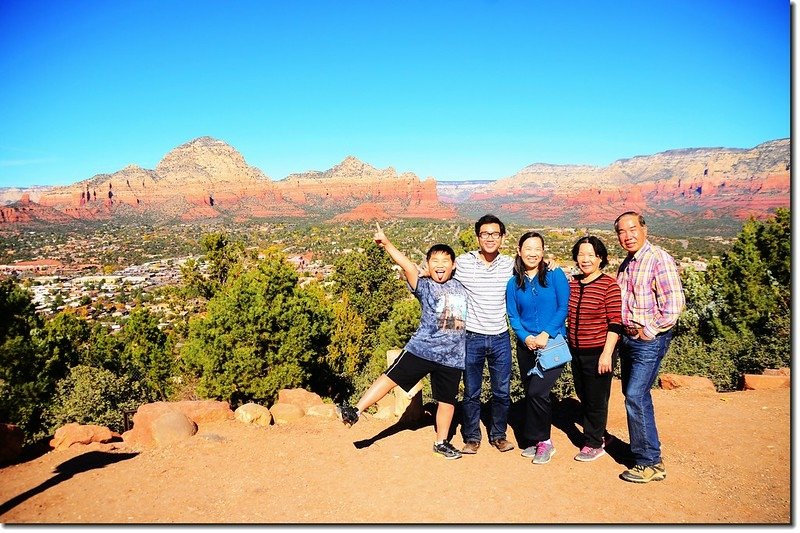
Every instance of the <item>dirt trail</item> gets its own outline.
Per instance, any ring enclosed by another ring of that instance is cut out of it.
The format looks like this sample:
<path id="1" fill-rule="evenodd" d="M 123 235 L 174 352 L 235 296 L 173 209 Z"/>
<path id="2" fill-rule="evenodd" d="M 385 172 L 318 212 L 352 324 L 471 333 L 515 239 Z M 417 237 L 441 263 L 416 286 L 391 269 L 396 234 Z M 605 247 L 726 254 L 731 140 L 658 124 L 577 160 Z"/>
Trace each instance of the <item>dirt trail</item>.
<path id="1" fill-rule="evenodd" d="M 348 430 L 336 420 L 307 417 L 290 425 L 255 428 L 233 421 L 204 425 L 196 436 L 176 445 L 135 454 L 123 449 L 110 453 L 82 449 L 49 453 L 27 462 L 0 469 L 0 523 L 281 523 L 285 524 L 394 523 L 636 523 L 790 523 L 790 389 L 739 392 L 723 394 L 694 391 L 653 391 L 668 477 L 665 481 L 640 485 L 625 483 L 617 477 L 629 462 L 624 408 L 618 381 L 614 383 L 608 429 L 618 438 L 607 455 L 591 463 L 574 462 L 580 428 L 574 422 L 573 402 L 562 404 L 553 437 L 557 452 L 551 463 L 539 466 L 520 456 L 519 448 L 503 454 L 484 444 L 478 454 L 450 462 L 431 453 L 432 427 L 395 430 L 388 421 L 365 419 Z M 508 437 L 516 443 L 513 425 Z M 460 447 L 460 435 L 452 440 Z"/>

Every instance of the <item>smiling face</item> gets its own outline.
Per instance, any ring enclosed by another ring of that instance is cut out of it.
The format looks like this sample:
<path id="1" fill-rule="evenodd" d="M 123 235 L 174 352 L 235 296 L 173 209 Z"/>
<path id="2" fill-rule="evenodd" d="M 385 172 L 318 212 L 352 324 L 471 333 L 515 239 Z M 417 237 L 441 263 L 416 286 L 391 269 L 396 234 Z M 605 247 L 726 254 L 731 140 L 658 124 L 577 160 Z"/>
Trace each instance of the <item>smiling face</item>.
<path id="1" fill-rule="evenodd" d="M 449 254 L 445 252 L 434 252 L 427 261 L 428 271 L 432 280 L 438 283 L 443 283 L 451 278 L 455 267 L 455 263 Z"/>
<path id="2" fill-rule="evenodd" d="M 502 245 L 504 236 L 501 233 L 500 225 L 496 223 L 490 223 L 481 225 L 478 234 L 478 243 L 481 251 L 487 255 L 492 255 L 498 253 L 500 248 Z"/>
<path id="3" fill-rule="evenodd" d="M 637 215 L 628 215 L 621 218 L 618 223 L 616 229 L 619 242 L 622 247 L 630 254 L 635 254 L 644 244 L 647 237 L 647 227 L 641 224 Z"/>
<path id="4" fill-rule="evenodd" d="M 518 249 L 518 254 L 525 266 L 526 271 L 538 269 L 542 261 L 544 253 L 544 248 L 543 241 L 538 237 L 534 236 L 526 239 Z"/>
<path id="5" fill-rule="evenodd" d="M 576 261 L 577 266 L 586 277 L 589 277 L 597 272 L 599 272 L 602 259 L 596 253 L 591 243 L 582 243 L 579 248 Z"/>

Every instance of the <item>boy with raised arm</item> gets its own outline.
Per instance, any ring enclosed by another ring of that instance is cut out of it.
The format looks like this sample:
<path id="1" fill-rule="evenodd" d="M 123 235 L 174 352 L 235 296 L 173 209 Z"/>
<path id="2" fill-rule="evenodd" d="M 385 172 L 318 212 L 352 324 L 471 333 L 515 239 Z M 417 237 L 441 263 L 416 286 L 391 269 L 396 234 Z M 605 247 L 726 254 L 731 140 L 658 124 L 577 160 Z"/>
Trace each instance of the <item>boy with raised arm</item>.
<path id="1" fill-rule="evenodd" d="M 431 277 L 420 277 L 417 266 L 393 245 L 385 235 L 378 223 L 374 239 L 379 246 L 387 251 L 394 262 L 402 268 L 409 288 L 420 302 L 422 310 L 420 325 L 399 355 L 386 371 L 369 388 L 354 407 L 345 404 L 337 406 L 337 413 L 344 424 L 350 426 L 357 422 L 362 412 L 388 394 L 395 386 L 399 386 L 408 393 L 423 376 L 430 375 L 433 398 L 438 402 L 435 427 L 436 437 L 432 451 L 448 459 L 458 459 L 462 455 L 447 439 L 455 408 L 459 384 L 464 366 L 465 352 L 465 325 L 467 300 L 466 293 L 461 283 L 452 278 L 455 266 L 455 254 L 450 246 L 443 244 L 434 244 L 426 254 L 427 269 Z"/>

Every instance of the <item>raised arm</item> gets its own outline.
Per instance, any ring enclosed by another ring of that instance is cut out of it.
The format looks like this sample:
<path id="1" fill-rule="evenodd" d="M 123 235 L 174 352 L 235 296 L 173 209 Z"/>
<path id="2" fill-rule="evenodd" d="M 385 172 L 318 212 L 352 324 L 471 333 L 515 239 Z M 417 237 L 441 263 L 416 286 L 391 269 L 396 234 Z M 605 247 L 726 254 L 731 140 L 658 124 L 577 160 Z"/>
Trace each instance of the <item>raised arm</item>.
<path id="1" fill-rule="evenodd" d="M 391 242 L 385 235 L 379 224 L 376 221 L 376 231 L 374 235 L 374 239 L 377 245 L 387 251 L 394 262 L 402 268 L 406 277 L 408 283 L 412 290 L 416 290 L 419 273 L 416 265 L 394 246 Z"/>

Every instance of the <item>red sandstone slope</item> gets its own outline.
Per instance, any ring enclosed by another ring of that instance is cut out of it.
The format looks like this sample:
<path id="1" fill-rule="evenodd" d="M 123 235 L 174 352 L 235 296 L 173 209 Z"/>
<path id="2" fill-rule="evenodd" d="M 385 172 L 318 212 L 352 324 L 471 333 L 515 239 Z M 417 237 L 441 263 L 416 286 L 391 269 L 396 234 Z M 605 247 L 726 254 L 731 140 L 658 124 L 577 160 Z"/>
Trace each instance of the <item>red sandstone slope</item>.
<path id="1" fill-rule="evenodd" d="M 452 201 L 442 204 L 434 178 L 421 179 L 409 172 L 398 174 L 394 168 L 377 169 L 351 156 L 329 170 L 293 174 L 280 181 L 273 181 L 259 169 L 248 165 L 241 154 L 227 143 L 204 136 L 171 150 L 152 171 L 131 165 L 111 174 L 100 174 L 72 185 L 35 190 L 42 208 L 50 208 L 49 215 L 41 208 L 33 215 L 30 206 L 3 207 L 0 223 L 22 224 L 38 220 L 67 221 L 71 219 L 192 221 L 223 217 L 238 221 L 251 219 L 319 216 L 339 220 L 397 218 L 451 219 L 460 215 L 472 218 L 478 212 L 494 212 L 501 216 L 532 223 L 574 224 L 606 223 L 624 210 L 635 209 L 652 216 L 688 220 L 769 216 L 778 207 L 789 207 L 790 177 L 790 139 L 775 140 L 749 149 L 708 148 L 675 150 L 617 161 L 606 167 L 536 164 L 523 168 L 516 175 L 485 184 L 465 183 L 471 193 L 465 201 L 456 184 L 443 185 Z"/>
<path id="2" fill-rule="evenodd" d="M 435 180 L 429 178 L 421 182 L 415 174 L 407 172 L 399 175 L 392 167 L 380 170 L 349 155 L 339 164 L 324 172 L 315 171 L 291 175 L 281 182 L 276 182 L 276 187 L 288 198 L 323 211 L 337 211 L 341 213 L 337 218 L 343 220 L 370 220 L 376 218 L 452 218 L 456 216 L 456 210 L 439 202 Z"/>
<path id="3" fill-rule="evenodd" d="M 6 206 L 0 207 L 0 224 L 19 224 L 42 223 L 64 223 L 70 221 L 70 217 L 58 210 L 31 201 L 28 193 L 23 193 L 21 199 Z"/>
<path id="4" fill-rule="evenodd" d="M 777 207 L 790 207 L 790 153 L 789 138 L 765 143 L 748 150 L 717 148 L 675 150 L 617 161 L 607 167 L 535 164 L 525 168 L 513 176 L 499 180 L 473 193 L 467 201 L 484 209 L 539 223 L 544 221 L 562 222 L 579 220 L 584 223 L 605 223 L 627 209 L 667 218 L 705 219 L 726 216 L 738 219 L 769 216 Z"/>
<path id="5" fill-rule="evenodd" d="M 208 137 L 202 137 L 173 149 L 151 170 L 132 165 L 111 174 L 101 174 L 69 186 L 51 188 L 40 193 L 40 204 L 75 219 L 99 220 L 148 218 L 186 221 L 217 218 L 223 216 L 240 221 L 252 218 L 280 218 L 339 213 L 347 219 L 398 218 L 451 218 L 457 216 L 454 209 L 438 202 L 435 181 L 431 178 L 422 182 L 412 173 L 397 174 L 393 168 L 379 170 L 353 157 L 326 171 L 292 175 L 283 181 L 273 182 L 260 169 L 248 165 L 240 153 L 225 142 Z M 3 222 L 28 222 L 24 216 L 9 216 Z"/>

